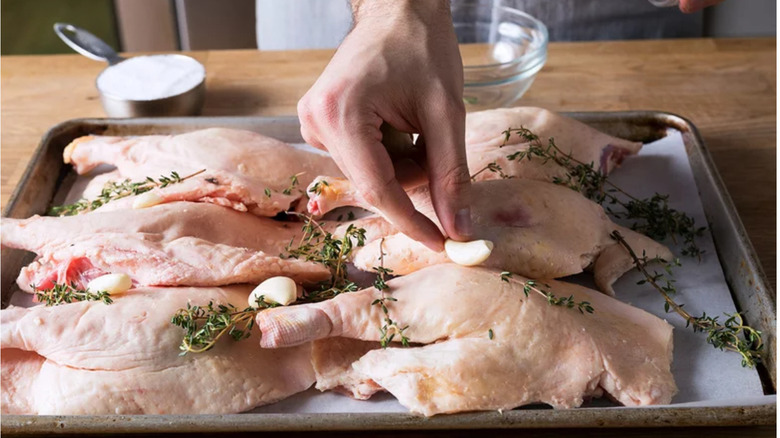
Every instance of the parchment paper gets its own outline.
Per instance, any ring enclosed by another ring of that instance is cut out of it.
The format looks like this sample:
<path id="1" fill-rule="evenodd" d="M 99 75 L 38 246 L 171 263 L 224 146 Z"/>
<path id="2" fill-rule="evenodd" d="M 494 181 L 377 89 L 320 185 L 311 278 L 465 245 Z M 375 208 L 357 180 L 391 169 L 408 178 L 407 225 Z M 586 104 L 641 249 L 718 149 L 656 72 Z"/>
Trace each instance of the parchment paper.
<path id="1" fill-rule="evenodd" d="M 642 277 L 633 271 L 619 280 L 614 287 L 618 298 L 666 320 L 674 326 L 674 358 L 672 369 L 679 391 L 673 400 L 672 406 L 725 406 L 756 405 L 775 402 L 776 395 L 765 396 L 756 370 L 742 368 L 739 354 L 720 351 L 707 344 L 705 334 L 693 332 L 680 317 L 673 313 L 664 313 L 662 298 L 651 286 L 635 284 Z M 664 139 L 646 145 L 638 156 L 627 158 L 621 167 L 612 174 L 611 180 L 628 192 L 639 198 L 651 197 L 654 193 L 670 194 L 670 206 L 695 218 L 697 224 L 706 225 L 704 213 L 680 133 L 671 129 Z M 675 298 L 692 314 L 722 315 L 736 311 L 714 247 L 711 235 L 708 230 L 697 242 L 705 252 L 701 259 L 681 256 L 682 267 L 676 269 L 675 276 L 678 293 Z M 252 411 L 258 413 L 333 413 L 408 412 L 390 394 L 377 394 L 369 401 L 358 401 L 336 393 L 321 393 L 313 388 L 274 404 L 258 408 Z M 590 275 L 583 274 L 565 279 L 594 288 Z M 78 199 L 85 183 L 80 177 L 68 197 L 69 201 Z M 585 408 L 614 408 L 615 405 L 605 400 L 595 400 L 586 404 Z M 29 296 L 14 296 L 12 302 L 18 305 L 29 303 Z M 666 241 L 675 254 L 680 254 L 681 247 Z M 529 408 L 546 408 L 543 404 Z"/>

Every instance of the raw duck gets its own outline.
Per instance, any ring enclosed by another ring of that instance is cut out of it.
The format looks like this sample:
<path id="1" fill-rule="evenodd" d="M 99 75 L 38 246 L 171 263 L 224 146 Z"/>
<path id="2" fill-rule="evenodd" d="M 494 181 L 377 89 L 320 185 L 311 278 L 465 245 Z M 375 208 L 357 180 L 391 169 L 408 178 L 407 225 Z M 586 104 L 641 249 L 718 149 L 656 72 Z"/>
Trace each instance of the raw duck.
<path id="1" fill-rule="evenodd" d="M 142 209 L 118 211 L 98 211 L 82 216 L 48 217 L 34 216 L 25 220 L 2 218 L 0 232 L 3 246 L 28 250 L 38 254 L 38 258 L 20 272 L 17 282 L 22 290 L 32 291 L 31 285 L 44 289 L 52 287 L 52 283 L 74 283 L 79 287 L 85 287 L 89 281 L 107 273 L 124 273 L 130 276 L 136 286 L 218 286 L 236 283 L 257 283 L 271 277 L 281 275 L 288 276 L 301 283 L 312 284 L 329 278 L 330 272 L 322 265 L 295 259 L 280 258 L 287 245 L 301 230 L 300 223 L 283 222 L 239 212 L 221 206 L 205 203 L 175 202 Z"/>
<path id="2" fill-rule="evenodd" d="M 517 178 L 511 179 L 480 181 L 472 184 L 472 198 L 471 211 L 474 224 L 474 238 L 491 240 L 496 246 L 484 266 L 515 272 L 533 278 L 558 278 L 576 274 L 587 268 L 593 269 L 598 289 L 614 295 L 611 285 L 618 278 L 633 267 L 631 256 L 609 235 L 617 229 L 638 254 L 645 252 L 649 259 L 657 257 L 670 260 L 672 255 L 669 249 L 647 237 L 613 223 L 606 215 L 602 207 L 568 188 L 550 183 Z M 371 231 L 367 235 L 372 236 L 363 248 L 355 248 L 353 263 L 360 269 L 371 270 L 378 265 L 381 244 L 385 253 L 384 266 L 392 270 L 395 275 L 404 275 L 431 265 L 450 262 L 445 252 L 437 253 L 399 232 L 384 233 Z M 353 205 L 372 210 L 346 179 L 318 177 L 311 187 L 320 182 L 317 190 L 310 189 L 309 212 L 322 215 L 336 207 Z M 423 187 L 409 192 L 415 208 L 438 224 L 427 188 Z M 377 223 L 373 218 L 371 223 L 354 223 L 369 230 Z"/>
<path id="3" fill-rule="evenodd" d="M 399 327 L 409 326 L 404 332 L 413 346 L 403 349 L 396 334 L 394 347 L 371 350 L 371 343 L 341 343 L 341 364 L 336 356 L 318 358 L 320 389 L 336 388 L 364 399 L 381 387 L 394 395 L 410 411 L 428 416 L 437 414 L 481 410 L 511 409 L 526 404 L 542 402 L 557 408 L 579 407 L 586 398 L 607 394 L 626 406 L 668 404 L 677 390 L 670 369 L 672 357 L 672 327 L 664 321 L 641 310 L 587 288 L 557 281 L 548 281 L 549 291 L 561 297 L 572 296 L 575 301 L 589 301 L 595 310 L 592 314 L 548 304 L 547 299 L 532 291 L 527 298 L 523 292 L 525 278 L 515 275 L 503 282 L 499 271 L 448 264 L 434 266 L 389 281 L 385 295 L 398 301 L 386 301 L 390 316 Z M 257 320 L 262 333 L 261 346 L 268 348 L 287 347 L 319 339 L 338 337 L 378 342 L 385 316 L 379 306 L 371 304 L 383 295 L 374 287 L 316 304 L 271 309 L 258 314 Z"/>
<path id="4" fill-rule="evenodd" d="M 608 174 L 621 163 L 624 157 L 638 153 L 643 144 L 610 136 L 573 119 L 542 108 L 526 107 L 498 109 L 469 113 L 466 118 L 466 146 L 469 169 L 472 175 L 481 172 L 474 179 L 479 180 L 502 178 L 499 174 L 487 170 L 480 172 L 490 163 L 494 162 L 501 167 L 503 174 L 510 176 L 551 182 L 553 177 L 564 177 L 565 173 L 563 168 L 551 161 L 544 163 L 542 159 L 537 158 L 529 160 L 508 160 L 507 156 L 529 149 L 529 142 L 513 132 L 507 141 L 503 132 L 510 128 L 526 128 L 538 136 L 542 145 L 547 146 L 549 138 L 554 138 L 555 143 L 561 150 L 563 154 L 571 154 L 572 158 L 587 164 L 592 163 L 595 169 Z"/>
<path id="5" fill-rule="evenodd" d="M 314 381 L 309 344 L 275 350 L 261 349 L 256 345 L 261 333 L 255 327 L 249 339 L 238 341 L 223 339 L 212 349 L 203 353 L 178 356 L 183 330 L 170 323 L 171 315 L 189 303 L 203 305 L 211 301 L 244 307 L 251 287 L 235 286 L 227 288 L 205 288 L 135 289 L 115 298 L 110 306 L 99 302 L 80 302 L 52 307 L 37 306 L 29 308 L 10 307 L 1 311 L 2 387 L 2 413 L 43 415 L 116 414 L 214 414 L 237 413 L 277 401 L 309 388 Z"/>
<path id="6" fill-rule="evenodd" d="M 335 163 L 327 154 L 314 150 L 304 150 L 272 138 L 248 131 L 222 128 L 210 128 L 177 135 L 155 135 L 131 137 L 87 136 L 76 138 L 64 151 L 64 161 L 73 165 L 78 174 L 85 174 L 101 164 L 116 165 L 117 171 L 110 176 L 118 180 L 142 181 L 149 177 L 155 178 L 176 171 L 182 178 L 206 168 L 203 173 L 182 182 L 153 190 L 164 202 L 181 201 L 197 201 L 217 204 L 263 216 L 272 216 L 289 209 L 304 196 L 302 189 L 318 174 L 342 175 Z M 105 204 L 100 210 L 129 209 L 135 197 L 128 197 Z M 291 176 L 299 174 L 300 188 L 294 186 L 288 195 L 284 191 L 291 188 Z M 91 194 L 99 192 L 99 188 L 94 184 L 85 191 Z M 103 185 L 107 178 L 101 178 L 96 184 Z"/>

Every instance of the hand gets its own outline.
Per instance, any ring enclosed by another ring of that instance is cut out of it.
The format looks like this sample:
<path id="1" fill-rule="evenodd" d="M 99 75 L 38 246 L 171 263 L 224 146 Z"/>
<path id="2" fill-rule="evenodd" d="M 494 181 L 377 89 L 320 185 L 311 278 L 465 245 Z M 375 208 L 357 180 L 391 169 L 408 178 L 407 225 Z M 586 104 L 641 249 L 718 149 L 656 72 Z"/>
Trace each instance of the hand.
<path id="1" fill-rule="evenodd" d="M 315 84 L 297 104 L 303 138 L 312 145 L 329 151 L 341 169 L 368 203 L 376 207 L 394 225 L 410 237 L 437 251 L 443 250 L 443 236 L 434 223 L 416 210 L 402 187 L 407 171 L 394 166 L 382 142 L 383 137 L 380 128 L 384 122 L 405 133 L 419 133 L 425 144 L 425 158 L 417 162 L 427 173 L 434 209 L 444 231 L 451 238 L 464 241 L 471 233 L 469 198 L 470 182 L 465 153 L 465 109 L 462 101 L 463 83 L 463 68 L 451 19 L 448 1 L 438 0 L 354 0 L 355 25 Z"/>
<path id="2" fill-rule="evenodd" d="M 679 8 L 682 12 L 687 13 L 691 13 L 696 12 L 703 9 L 720 3 L 725 0 L 680 0 Z"/>

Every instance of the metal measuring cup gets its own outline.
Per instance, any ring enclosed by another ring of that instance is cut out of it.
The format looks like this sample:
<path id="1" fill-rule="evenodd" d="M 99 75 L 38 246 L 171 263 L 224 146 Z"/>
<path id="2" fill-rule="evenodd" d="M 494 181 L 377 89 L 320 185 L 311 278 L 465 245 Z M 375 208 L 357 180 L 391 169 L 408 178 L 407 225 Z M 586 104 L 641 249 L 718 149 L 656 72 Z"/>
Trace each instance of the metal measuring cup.
<path id="1" fill-rule="evenodd" d="M 199 113 L 205 100 L 205 72 L 201 81 L 195 86 L 181 93 L 157 99 L 143 100 L 135 100 L 116 97 L 98 87 L 99 75 L 95 83 L 100 95 L 101 103 L 107 115 L 111 117 L 135 117 L 178 116 L 195 115 Z M 96 36 L 85 30 L 67 23 L 56 23 L 53 30 L 65 43 L 77 52 L 93 60 L 108 62 L 109 66 L 100 73 L 105 74 L 107 69 L 127 59 L 119 56 L 109 45 Z M 152 55 L 153 56 L 180 57 L 189 59 L 201 65 L 197 60 L 188 56 L 178 54 Z"/>

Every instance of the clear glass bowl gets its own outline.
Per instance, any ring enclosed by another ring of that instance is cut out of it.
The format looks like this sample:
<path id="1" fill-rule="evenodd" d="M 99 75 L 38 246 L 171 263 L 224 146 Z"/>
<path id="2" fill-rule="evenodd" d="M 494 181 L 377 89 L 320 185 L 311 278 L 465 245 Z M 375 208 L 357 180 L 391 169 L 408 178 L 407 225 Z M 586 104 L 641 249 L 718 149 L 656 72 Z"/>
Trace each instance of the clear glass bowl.
<path id="1" fill-rule="evenodd" d="M 546 62 L 547 54 L 548 32 L 546 26 L 539 20 L 519 10 L 504 5 L 501 0 L 453 0 L 451 8 L 453 17 L 453 22 L 464 62 L 464 101 L 469 111 L 507 106 L 521 97 L 531 85 L 536 75 Z"/>

